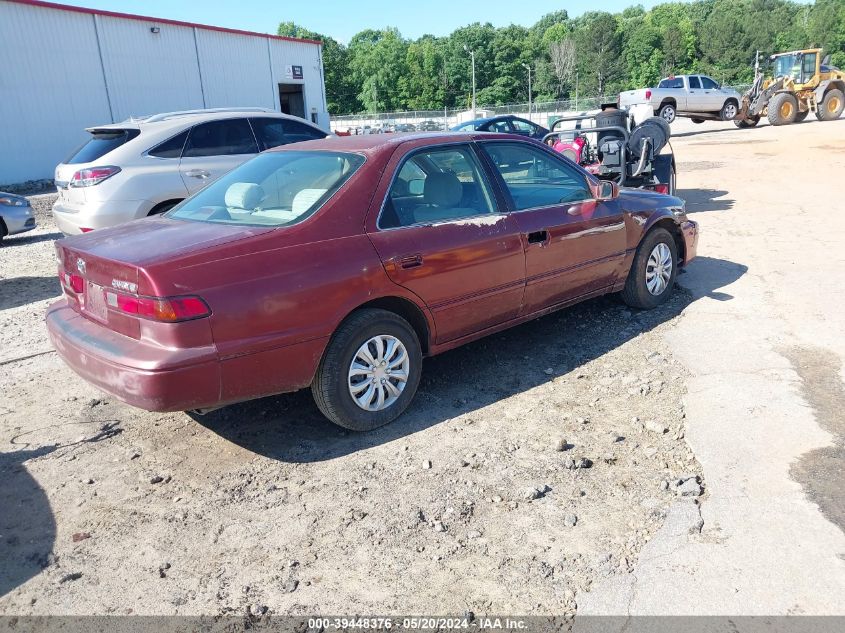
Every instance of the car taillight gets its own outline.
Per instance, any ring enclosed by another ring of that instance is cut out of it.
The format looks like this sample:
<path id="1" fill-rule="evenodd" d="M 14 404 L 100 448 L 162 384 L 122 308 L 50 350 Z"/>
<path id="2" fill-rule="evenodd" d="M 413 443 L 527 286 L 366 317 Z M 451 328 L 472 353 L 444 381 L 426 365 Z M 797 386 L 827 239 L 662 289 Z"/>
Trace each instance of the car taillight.
<path id="1" fill-rule="evenodd" d="M 79 294 L 83 292 L 84 286 L 84 281 L 82 276 L 62 271 L 61 277 L 64 287 L 75 294 Z"/>
<path id="2" fill-rule="evenodd" d="M 111 309 L 148 319 L 166 322 L 177 322 L 191 320 L 209 316 L 211 312 L 208 306 L 200 297 L 192 296 L 168 297 L 151 297 L 118 293 L 106 290 L 106 303 Z"/>
<path id="3" fill-rule="evenodd" d="M 83 233 L 91 232 L 93 229 L 94 228 L 80 227 L 80 231 Z"/>
<path id="4" fill-rule="evenodd" d="M 669 185 L 664 183 L 654 184 L 654 190 L 658 193 L 664 194 L 668 194 L 669 192 Z"/>
<path id="5" fill-rule="evenodd" d="M 92 186 L 100 183 L 121 171 L 119 167 L 113 166 L 103 166 L 83 169 L 74 173 L 69 182 L 69 187 L 79 188 Z"/>
<path id="6" fill-rule="evenodd" d="M 645 98 L 647 99 L 651 99 L 652 94 L 651 90 L 646 90 L 645 94 Z"/>

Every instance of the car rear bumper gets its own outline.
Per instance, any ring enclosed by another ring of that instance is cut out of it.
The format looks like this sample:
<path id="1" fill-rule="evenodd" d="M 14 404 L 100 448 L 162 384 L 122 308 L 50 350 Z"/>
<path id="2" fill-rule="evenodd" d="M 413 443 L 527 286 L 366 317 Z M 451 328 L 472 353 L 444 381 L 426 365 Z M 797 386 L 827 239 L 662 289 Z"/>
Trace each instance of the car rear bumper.
<path id="1" fill-rule="evenodd" d="M 114 226 L 147 216 L 152 206 L 151 202 L 144 200 L 89 202 L 83 204 L 71 203 L 60 198 L 54 203 L 52 211 L 58 228 L 66 235 L 76 235 L 82 233 L 84 228 L 92 230 Z"/>
<path id="2" fill-rule="evenodd" d="M 690 220 L 686 220 L 681 225 L 684 242 L 684 260 L 683 265 L 686 265 L 695 258 L 697 254 L 697 250 L 699 234 L 699 228 L 697 222 Z"/>
<path id="3" fill-rule="evenodd" d="M 175 350 L 178 354 L 178 362 L 171 366 L 169 362 L 175 351 L 159 347 L 150 342 L 134 339 L 114 332 L 78 314 L 63 300 L 48 307 L 46 319 L 50 339 L 60 357 L 78 374 L 89 382 L 129 404 L 149 411 L 177 411 L 216 406 L 220 399 L 220 367 L 214 345 L 188 350 Z"/>
<path id="4" fill-rule="evenodd" d="M 32 212 L 32 208 L 28 206 L 24 207 L 8 207 L 4 206 L 0 211 L 0 217 L 5 225 L 8 235 L 13 235 L 31 230 L 36 228 L 36 222 Z"/>

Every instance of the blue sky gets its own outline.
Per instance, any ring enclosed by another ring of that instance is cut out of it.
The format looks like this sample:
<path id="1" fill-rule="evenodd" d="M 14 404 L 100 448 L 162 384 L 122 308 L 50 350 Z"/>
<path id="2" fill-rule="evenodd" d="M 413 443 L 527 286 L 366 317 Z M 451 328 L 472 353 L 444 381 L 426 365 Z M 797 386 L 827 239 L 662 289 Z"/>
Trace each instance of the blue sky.
<path id="1" fill-rule="evenodd" d="M 329 35 L 345 43 L 356 33 L 364 29 L 397 26 L 405 37 L 416 38 L 424 34 L 445 35 L 459 27 L 477 21 L 503 26 L 513 23 L 529 26 L 549 12 L 566 9 L 572 17 L 587 11 L 598 9 L 615 12 L 637 3 L 649 7 L 659 3 L 655 0 L 601 0 L 575 0 L 567 2 L 544 0 L 520 3 L 513 0 L 488 0 L 484 2 L 445 0 L 410 1 L 406 0 L 354 0 L 345 2 L 328 0 L 301 0 L 297 2 L 273 0 L 253 0 L 200 2 L 194 0 L 56 0 L 65 4 L 194 22 L 260 32 L 274 32 L 280 21 L 293 21 L 309 29 Z"/>

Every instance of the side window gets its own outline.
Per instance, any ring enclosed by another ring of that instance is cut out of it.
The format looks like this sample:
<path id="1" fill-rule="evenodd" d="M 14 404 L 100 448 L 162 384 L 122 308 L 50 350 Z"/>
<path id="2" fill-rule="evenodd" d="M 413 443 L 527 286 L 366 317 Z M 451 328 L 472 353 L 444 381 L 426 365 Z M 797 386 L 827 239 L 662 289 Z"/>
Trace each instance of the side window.
<path id="1" fill-rule="evenodd" d="M 528 122 L 515 119 L 511 121 L 511 122 L 516 131 L 520 133 L 527 134 L 532 134 L 535 132 L 536 126 Z"/>
<path id="2" fill-rule="evenodd" d="M 442 148 L 433 148 L 415 153 L 402 164 L 385 201 L 378 225 L 381 230 L 424 223 L 442 222 L 486 214 L 495 213 L 493 198 L 476 158 L 469 146 L 451 146 Z"/>
<path id="3" fill-rule="evenodd" d="M 701 79 L 704 89 L 718 89 L 719 87 L 715 81 L 710 78 L 706 76 L 702 76 Z"/>
<path id="4" fill-rule="evenodd" d="M 183 153 L 183 157 L 198 157 L 251 154 L 258 152 L 258 148 L 250 126 L 246 119 L 229 119 L 227 120 L 215 121 L 199 124 L 192 129 L 189 136 Z"/>
<path id="5" fill-rule="evenodd" d="M 698 76 L 690 76 L 689 79 L 689 88 L 692 89 L 700 89 L 701 87 L 701 82 Z"/>
<path id="6" fill-rule="evenodd" d="M 568 203 L 592 198 L 592 194 L 583 175 L 556 158 L 547 154 L 543 151 L 523 143 L 484 143 L 483 146 L 501 175 L 511 196 L 517 211 L 522 210 Z"/>
<path id="7" fill-rule="evenodd" d="M 488 130 L 491 132 L 504 133 L 511 133 L 512 131 L 508 122 L 509 121 L 495 121 L 488 126 Z"/>
<path id="8" fill-rule="evenodd" d="M 815 72 L 816 60 L 817 56 L 815 52 L 810 54 L 805 54 L 803 57 L 802 67 L 803 75 L 802 81 L 807 81 Z"/>
<path id="9" fill-rule="evenodd" d="M 148 154 L 160 158 L 177 158 L 181 157 L 184 145 L 188 135 L 189 129 L 179 134 L 149 150 Z"/>
<path id="10" fill-rule="evenodd" d="M 268 149 L 289 143 L 286 139 L 281 119 L 265 118 L 256 118 L 250 120 L 261 150 Z"/>
<path id="11" fill-rule="evenodd" d="M 292 143 L 309 140 L 320 139 L 327 137 L 325 132 L 300 122 L 287 119 L 283 119 L 282 122 L 287 142 Z"/>

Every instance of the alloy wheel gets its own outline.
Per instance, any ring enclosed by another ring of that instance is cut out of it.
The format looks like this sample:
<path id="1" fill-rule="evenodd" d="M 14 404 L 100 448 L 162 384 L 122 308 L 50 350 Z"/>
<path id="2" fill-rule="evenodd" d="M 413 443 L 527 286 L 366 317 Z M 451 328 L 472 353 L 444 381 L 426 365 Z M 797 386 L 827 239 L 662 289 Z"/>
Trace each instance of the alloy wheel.
<path id="1" fill-rule="evenodd" d="M 672 277 L 673 265 L 671 252 L 668 246 L 664 243 L 660 241 L 654 248 L 650 254 L 646 266 L 646 286 L 650 294 L 657 296 L 662 294 L 666 289 Z"/>

